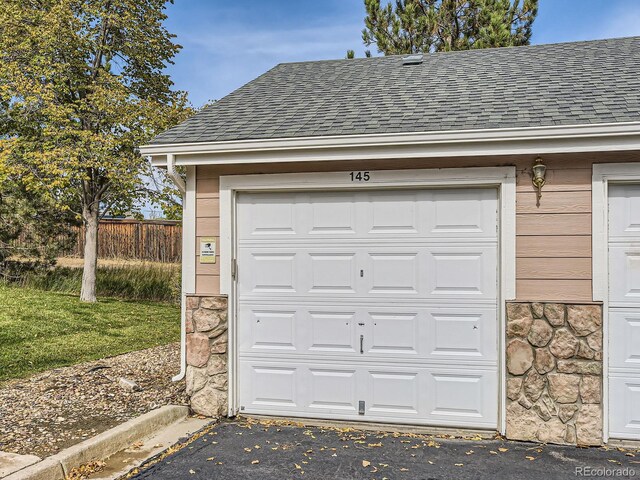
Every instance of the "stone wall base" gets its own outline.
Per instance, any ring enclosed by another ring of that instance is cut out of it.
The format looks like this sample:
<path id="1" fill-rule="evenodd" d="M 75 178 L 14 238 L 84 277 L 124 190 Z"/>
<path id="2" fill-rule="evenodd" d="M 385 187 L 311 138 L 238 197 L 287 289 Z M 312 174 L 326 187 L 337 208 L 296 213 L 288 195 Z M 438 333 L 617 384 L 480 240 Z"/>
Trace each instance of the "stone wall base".
<path id="1" fill-rule="evenodd" d="M 507 342 L 506 351 L 507 373 L 507 408 L 506 412 L 507 428 L 506 434 L 509 439 L 573 445 L 599 445 L 603 444 L 602 427 L 602 307 L 598 305 L 575 305 L 532 303 L 507 303 Z"/>
<path id="2" fill-rule="evenodd" d="M 203 297 L 194 296 L 186 298 L 186 314 L 185 318 L 187 335 L 186 346 L 187 361 L 186 378 L 186 392 L 190 397 L 190 406 L 194 413 L 209 417 L 218 417 L 226 415 L 228 394 L 227 347 L 228 340 L 227 301 L 227 297 Z"/>

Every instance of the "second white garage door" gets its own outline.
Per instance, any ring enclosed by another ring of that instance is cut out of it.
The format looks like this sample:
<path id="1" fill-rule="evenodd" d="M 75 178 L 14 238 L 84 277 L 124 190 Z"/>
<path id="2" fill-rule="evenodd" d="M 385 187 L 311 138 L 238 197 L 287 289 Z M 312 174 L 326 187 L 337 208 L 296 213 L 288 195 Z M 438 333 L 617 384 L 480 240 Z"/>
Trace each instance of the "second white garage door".
<path id="1" fill-rule="evenodd" d="M 304 193 L 247 193 L 239 195 L 237 212 L 239 405 L 244 413 L 469 427 L 496 428 L 498 415 L 497 294 L 497 189 L 449 189 Z"/>
<path id="2" fill-rule="evenodd" d="M 640 185 L 610 185 L 609 190 L 609 307 L 608 318 L 609 340 L 609 432 L 611 437 L 625 439 L 640 439 Z"/>

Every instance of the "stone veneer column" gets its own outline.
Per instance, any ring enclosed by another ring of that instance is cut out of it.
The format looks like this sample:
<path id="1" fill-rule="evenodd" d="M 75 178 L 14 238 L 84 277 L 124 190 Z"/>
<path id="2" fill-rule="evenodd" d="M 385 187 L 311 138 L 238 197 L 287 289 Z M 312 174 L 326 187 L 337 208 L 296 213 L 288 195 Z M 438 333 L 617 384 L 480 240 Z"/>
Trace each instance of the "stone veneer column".
<path id="1" fill-rule="evenodd" d="M 227 297 L 202 297 L 192 296 L 186 298 L 186 330 L 187 334 L 186 347 L 187 351 L 186 392 L 190 397 L 191 408 L 195 413 L 210 417 L 217 417 L 226 415 L 227 409 L 228 376 L 227 371 Z"/>
<path id="2" fill-rule="evenodd" d="M 577 305 L 530 303 L 507 303 L 507 340 L 506 351 L 507 373 L 507 437 L 511 439 L 565 444 L 602 445 L 602 307 L 598 305 Z"/>

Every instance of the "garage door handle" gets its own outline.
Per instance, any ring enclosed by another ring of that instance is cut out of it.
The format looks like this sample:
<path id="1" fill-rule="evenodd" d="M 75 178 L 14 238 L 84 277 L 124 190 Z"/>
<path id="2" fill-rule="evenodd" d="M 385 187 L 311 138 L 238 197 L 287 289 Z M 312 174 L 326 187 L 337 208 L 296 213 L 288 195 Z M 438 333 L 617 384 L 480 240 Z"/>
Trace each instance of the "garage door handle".
<path id="1" fill-rule="evenodd" d="M 360 335 L 360 353 L 362 354 L 364 353 L 363 348 L 363 337 L 364 339 L 363 335 Z"/>

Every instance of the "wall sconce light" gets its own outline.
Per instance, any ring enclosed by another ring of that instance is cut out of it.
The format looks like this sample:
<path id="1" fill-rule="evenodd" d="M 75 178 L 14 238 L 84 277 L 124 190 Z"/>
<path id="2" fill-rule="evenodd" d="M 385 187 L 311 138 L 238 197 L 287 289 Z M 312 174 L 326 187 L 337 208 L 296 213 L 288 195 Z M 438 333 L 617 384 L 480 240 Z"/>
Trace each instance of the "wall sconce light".
<path id="1" fill-rule="evenodd" d="M 532 182 L 534 186 L 537 190 L 537 200 L 536 204 L 539 208 L 540 204 L 540 200 L 542 195 L 541 190 L 545 183 L 546 165 L 543 164 L 542 160 L 539 156 L 535 161 L 532 168 L 533 174 Z"/>

